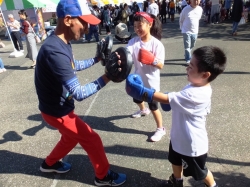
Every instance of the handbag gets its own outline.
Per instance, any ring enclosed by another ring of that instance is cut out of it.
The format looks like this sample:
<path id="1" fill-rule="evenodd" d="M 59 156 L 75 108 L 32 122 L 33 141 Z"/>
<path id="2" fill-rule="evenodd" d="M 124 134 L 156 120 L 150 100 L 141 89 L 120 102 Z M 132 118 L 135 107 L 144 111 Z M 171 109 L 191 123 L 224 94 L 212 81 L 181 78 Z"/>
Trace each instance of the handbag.
<path id="1" fill-rule="evenodd" d="M 39 36 L 37 36 L 34 32 L 35 36 L 36 43 L 41 43 L 41 38 L 40 40 Z"/>
<path id="2" fill-rule="evenodd" d="M 242 17 L 238 25 L 242 25 L 246 23 L 246 21 L 244 17 Z"/>
<path id="3" fill-rule="evenodd" d="M 31 26 L 33 34 L 34 34 L 34 36 L 36 43 L 41 43 L 41 40 L 37 34 L 35 33 L 33 28 L 28 21 L 26 22 L 30 25 L 28 26 Z"/>

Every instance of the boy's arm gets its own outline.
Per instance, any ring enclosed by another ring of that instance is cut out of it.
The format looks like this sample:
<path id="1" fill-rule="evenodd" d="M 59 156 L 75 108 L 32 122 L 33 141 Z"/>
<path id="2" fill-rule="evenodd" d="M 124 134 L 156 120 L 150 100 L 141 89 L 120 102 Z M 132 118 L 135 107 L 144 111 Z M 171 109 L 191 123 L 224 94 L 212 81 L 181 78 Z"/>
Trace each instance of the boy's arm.
<path id="1" fill-rule="evenodd" d="M 84 60 L 75 60 L 74 58 L 74 63 L 76 71 L 80 71 L 88 68 L 92 66 L 96 63 L 100 61 L 99 60 L 97 57 L 93 58 Z"/>
<path id="2" fill-rule="evenodd" d="M 136 74 L 131 74 L 127 77 L 126 82 L 126 90 L 127 94 L 134 98 L 138 100 L 146 101 L 151 103 L 154 100 L 160 102 L 161 106 L 164 111 L 170 111 L 171 109 L 169 102 L 168 94 L 159 92 L 155 92 L 155 90 L 153 89 L 144 87 L 143 84 L 142 80 L 140 76 Z"/>
<path id="3" fill-rule="evenodd" d="M 161 102 L 159 103 L 169 104 L 169 101 L 168 94 L 167 94 L 160 92 L 155 92 L 153 96 L 153 100 L 156 101 Z"/>
<path id="4" fill-rule="evenodd" d="M 143 82 L 139 74 L 131 74 L 127 77 L 126 82 L 126 90 L 127 94 L 134 98 L 138 100 L 145 101 L 150 103 L 154 100 L 163 103 L 168 104 L 169 102 L 168 95 L 160 92 L 155 92 L 155 89 L 144 87 Z"/>

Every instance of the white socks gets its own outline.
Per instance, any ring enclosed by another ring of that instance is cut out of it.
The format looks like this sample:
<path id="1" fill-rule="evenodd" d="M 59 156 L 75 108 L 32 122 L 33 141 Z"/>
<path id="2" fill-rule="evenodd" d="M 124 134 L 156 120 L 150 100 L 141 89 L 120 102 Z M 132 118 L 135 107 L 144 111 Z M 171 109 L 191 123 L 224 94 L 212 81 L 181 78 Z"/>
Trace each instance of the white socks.
<path id="1" fill-rule="evenodd" d="M 216 187 L 216 183 L 215 183 L 211 186 L 209 187 Z"/>

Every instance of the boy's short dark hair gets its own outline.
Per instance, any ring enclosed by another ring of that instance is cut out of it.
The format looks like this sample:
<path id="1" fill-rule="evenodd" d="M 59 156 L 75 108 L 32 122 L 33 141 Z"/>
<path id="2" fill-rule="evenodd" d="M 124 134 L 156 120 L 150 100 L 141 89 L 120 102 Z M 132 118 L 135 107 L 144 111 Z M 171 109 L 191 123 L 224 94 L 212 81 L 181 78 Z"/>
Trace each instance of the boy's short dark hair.
<path id="1" fill-rule="evenodd" d="M 204 46 L 194 50 L 193 54 L 197 60 L 197 64 L 198 72 L 210 72 L 211 74 L 212 75 L 208 78 L 208 82 L 212 81 L 220 74 L 225 70 L 227 58 L 224 52 L 219 47 L 211 46 Z"/>

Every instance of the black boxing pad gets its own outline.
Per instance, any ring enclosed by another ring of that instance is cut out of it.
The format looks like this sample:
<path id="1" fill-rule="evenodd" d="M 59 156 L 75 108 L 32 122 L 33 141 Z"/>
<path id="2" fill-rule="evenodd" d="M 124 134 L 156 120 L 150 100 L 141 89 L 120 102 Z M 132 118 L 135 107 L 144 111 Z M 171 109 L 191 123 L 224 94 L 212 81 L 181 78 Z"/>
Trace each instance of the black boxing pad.
<path id="1" fill-rule="evenodd" d="M 96 56 L 100 58 L 101 58 L 101 63 L 104 67 L 105 66 L 109 59 L 109 57 L 111 53 L 113 45 L 113 37 L 110 35 L 107 36 L 103 39 L 97 43 L 97 52 Z"/>
<path id="2" fill-rule="evenodd" d="M 111 53 L 110 58 L 106 65 L 105 70 L 105 72 L 108 78 L 114 82 L 118 83 L 121 82 L 127 78 L 131 71 L 133 62 L 131 53 L 129 52 L 127 48 L 123 47 L 120 47 Z M 118 65 L 118 60 L 122 61 L 120 65 Z M 117 52 L 120 57 L 120 59 L 119 59 L 116 54 Z M 121 71 L 118 70 L 121 68 Z"/>

